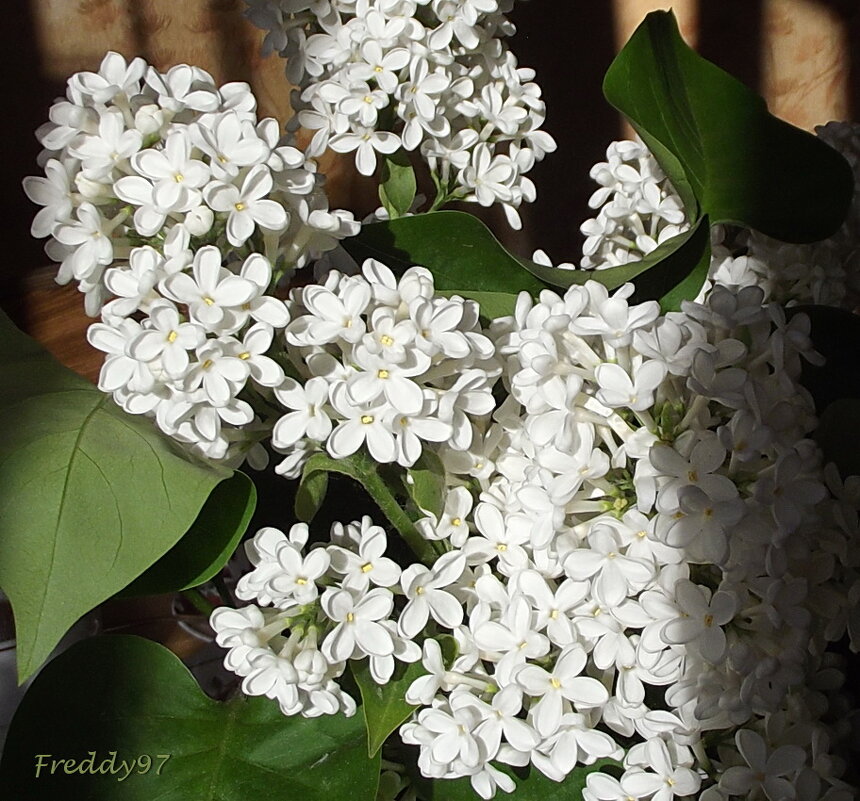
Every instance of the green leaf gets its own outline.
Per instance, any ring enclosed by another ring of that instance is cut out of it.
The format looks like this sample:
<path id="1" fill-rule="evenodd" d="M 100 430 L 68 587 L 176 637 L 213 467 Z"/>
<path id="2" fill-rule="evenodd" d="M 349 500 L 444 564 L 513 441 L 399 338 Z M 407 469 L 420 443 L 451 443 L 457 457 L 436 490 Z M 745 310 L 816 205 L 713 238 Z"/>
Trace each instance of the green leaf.
<path id="1" fill-rule="evenodd" d="M 13 720 L 0 769 L 0 786 L 14 788 L 17 801 L 40 801 L 47 798 L 80 801 L 245 801 L 256 798 L 290 801 L 374 800 L 378 782 L 379 758 L 368 759 L 363 717 L 323 716 L 313 719 L 283 716 L 276 702 L 263 697 L 247 698 L 241 695 L 224 704 L 206 697 L 178 658 L 158 644 L 132 636 L 107 636 L 84 641 L 50 662 L 29 688 Z M 51 760 L 74 759 L 78 766 L 90 753 L 94 752 L 94 769 L 113 756 L 116 772 L 64 774 L 65 764 L 50 775 Z M 51 755 L 36 777 L 39 755 Z M 153 759 L 149 771 L 138 759 L 144 754 Z M 131 776 L 119 767 L 136 759 Z"/>
<path id="2" fill-rule="evenodd" d="M 481 315 L 486 319 L 491 320 L 511 315 L 516 304 L 517 294 L 471 290 L 457 291 L 437 291 L 436 294 L 449 298 L 456 296 L 464 297 L 475 301 L 479 304 Z"/>
<path id="3" fill-rule="evenodd" d="M 146 419 L 127 415 L 105 394 L 57 362 L 0 314 L 0 418 L 7 422 L 0 446 L 0 541 L 4 557 L 0 562 L 0 585 L 12 601 L 17 631 L 19 679 L 24 680 L 46 658 L 63 634 L 80 616 L 125 587 L 177 543 L 196 518 L 209 494 L 231 471 L 192 463 Z"/>
<path id="4" fill-rule="evenodd" d="M 379 751 L 389 735 L 411 716 L 416 707 L 404 701 L 406 690 L 415 679 L 427 672 L 420 662 L 412 663 L 384 685 L 377 684 L 370 673 L 368 659 L 360 662 L 351 662 L 351 669 L 361 694 L 363 711 L 367 732 L 367 744 L 368 754 L 372 757 Z"/>
<path id="5" fill-rule="evenodd" d="M 403 216 L 409 211 L 416 194 L 416 179 L 407 153 L 402 148 L 393 154 L 385 156 L 382 163 L 382 178 L 379 188 L 379 197 L 383 207 L 388 211 L 390 219 L 396 219 Z"/>
<path id="6" fill-rule="evenodd" d="M 699 56 L 683 42 L 673 13 L 660 11 L 648 15 L 613 62 L 604 79 L 604 93 L 610 103 L 627 116 L 653 152 L 682 196 L 692 218 L 696 217 L 692 203 L 695 197 L 700 213 L 709 215 L 713 223 L 727 222 L 745 225 L 787 242 L 808 242 L 825 238 L 838 231 L 853 196 L 853 173 L 844 158 L 817 138 L 782 121 L 768 113 L 765 101 L 724 71 Z"/>
<path id="7" fill-rule="evenodd" d="M 548 778 L 532 766 L 525 778 L 521 778 L 507 765 L 499 764 L 495 766 L 515 779 L 516 785 L 514 792 L 503 796 L 511 801 L 582 801 L 582 790 L 585 786 L 588 774 L 601 771 L 607 768 L 618 767 L 619 763 L 610 759 L 602 759 L 591 765 L 577 767 L 561 782 L 556 782 Z M 477 797 L 468 777 L 452 780 L 439 780 L 427 783 L 420 788 L 418 796 L 426 801 L 474 801 Z"/>
<path id="8" fill-rule="evenodd" d="M 438 519 L 443 511 L 447 484 L 445 468 L 437 454 L 425 448 L 414 466 L 407 469 L 404 484 L 410 496 L 420 510 L 432 513 Z"/>
<path id="9" fill-rule="evenodd" d="M 305 472 L 297 488 L 294 508 L 296 516 L 299 520 L 307 523 L 311 522 L 321 507 L 328 489 L 328 473 L 322 470 L 314 472 Z"/>
<path id="10" fill-rule="evenodd" d="M 526 291 L 536 296 L 546 285 L 526 269 L 523 262 L 507 252 L 480 220 L 470 214 L 454 211 L 441 211 L 363 226 L 359 234 L 341 243 L 358 263 L 368 258 L 378 259 L 399 275 L 414 265 L 424 266 L 433 273 L 436 288 L 441 294 L 456 294 L 482 303 L 482 314 L 489 318 L 512 314 L 519 291 Z"/>
<path id="11" fill-rule="evenodd" d="M 590 271 L 578 270 L 560 270 L 530 263 L 526 267 L 540 279 L 555 287 L 566 289 L 573 285 L 581 285 L 590 280 L 598 281 L 611 290 L 633 280 L 636 288 L 635 297 L 637 302 L 648 300 L 660 300 L 664 311 L 679 309 L 681 300 L 695 298 L 707 275 L 710 261 L 710 232 L 708 220 L 705 216 L 688 230 L 677 235 L 663 243 L 641 260 L 603 270 Z"/>
<path id="12" fill-rule="evenodd" d="M 636 278 L 637 300 L 666 298 L 666 308 L 679 308 L 680 299 L 695 297 L 707 271 L 710 250 L 708 220 L 702 218 L 688 230 L 663 243 L 640 261 L 604 270 L 561 270 L 516 257 L 508 253 L 482 222 L 472 215 L 454 211 L 442 211 L 364 226 L 358 236 L 344 241 L 344 246 L 357 261 L 372 257 L 383 262 L 398 275 L 417 263 L 433 272 L 437 292 L 447 296 L 457 294 L 480 302 L 482 315 L 490 319 L 512 314 L 518 293 L 525 290 L 535 297 L 545 288 L 562 290 L 594 280 L 612 290 Z M 688 279 L 687 283 L 672 294 L 673 289 Z"/>
<path id="13" fill-rule="evenodd" d="M 217 485 L 189 530 L 170 550 L 123 591 L 121 595 L 144 595 L 174 592 L 197 586 L 208 581 L 221 570 L 233 554 L 247 529 L 255 509 L 257 495 L 254 483 L 243 473 L 235 472 L 233 476 Z"/>

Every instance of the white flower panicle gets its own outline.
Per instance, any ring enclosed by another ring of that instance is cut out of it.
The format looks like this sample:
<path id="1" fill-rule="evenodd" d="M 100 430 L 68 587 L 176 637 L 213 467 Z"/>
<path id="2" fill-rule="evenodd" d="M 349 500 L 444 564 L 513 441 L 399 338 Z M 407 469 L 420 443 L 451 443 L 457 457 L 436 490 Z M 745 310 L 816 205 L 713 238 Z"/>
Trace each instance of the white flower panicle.
<path id="1" fill-rule="evenodd" d="M 234 82 L 217 88 L 209 74 L 198 68 L 180 64 L 162 75 L 138 57 L 128 64 L 118 53 L 108 53 L 97 73 L 77 73 L 69 79 L 66 97 L 56 102 L 49 112 L 50 121 L 38 130 L 46 177 L 29 177 L 23 183 L 28 196 L 42 207 L 31 228 L 37 237 L 50 236 L 49 254 L 62 264 L 58 281 L 76 280 L 87 294 L 88 309 L 94 317 L 110 291 L 103 278 L 113 262 L 127 262 L 134 248 L 147 244 L 166 254 L 169 243 L 175 246 L 168 272 L 181 271 L 191 259 L 186 252 L 208 244 L 243 254 L 263 252 L 280 273 L 288 273 L 335 246 L 337 239 L 358 230 L 347 212 L 330 213 L 314 163 L 280 137 L 278 123 L 273 119 L 257 120 L 256 101 L 247 84 Z"/>
<path id="2" fill-rule="evenodd" d="M 597 216 L 583 223 L 579 228 L 586 237 L 580 266 L 584 269 L 604 269 L 640 260 L 670 238 L 689 229 L 681 200 L 650 151 L 639 139 L 614 142 L 606 149 L 606 161 L 593 166 L 589 176 L 600 185 L 589 200 L 590 207 L 599 210 Z"/>
<path id="3" fill-rule="evenodd" d="M 715 283 L 739 289 L 748 286 L 762 287 L 767 300 L 783 304 L 810 303 L 838 306 L 853 310 L 860 306 L 860 253 L 856 245 L 860 232 L 860 124 L 831 122 L 816 129 L 818 137 L 843 155 L 853 170 L 855 178 L 854 197 L 846 219 L 836 234 L 822 241 L 808 244 L 783 243 L 755 231 L 732 232 L 730 239 L 719 225 L 712 230 L 712 251 L 708 282 L 704 285 L 703 294 Z M 665 241 L 689 229 L 691 223 L 686 217 L 681 199 L 646 146 L 639 139 L 614 142 L 607 148 L 606 161 L 592 167 L 591 176 L 600 186 L 591 197 L 590 206 L 598 210 L 598 215 L 582 224 L 581 231 L 586 236 L 580 267 L 598 270 L 640 260 Z M 550 259 L 541 251 L 535 254 L 536 261 L 549 266 Z M 560 263 L 561 268 L 571 269 L 573 265 Z"/>
<path id="4" fill-rule="evenodd" d="M 337 683 L 350 659 L 369 658 L 372 677 L 381 685 L 392 677 L 396 661 L 413 662 L 420 660 L 420 647 L 400 635 L 392 617 L 394 606 L 393 588 L 400 578 L 400 568 L 384 555 L 387 545 L 385 531 L 367 519 L 332 529 L 332 537 L 340 542 L 308 548 L 308 526 L 296 523 L 287 535 L 274 528 L 263 528 L 245 546 L 254 569 L 240 580 L 235 593 L 240 599 L 260 603 L 237 610 L 222 608 L 214 611 L 210 620 L 220 644 L 229 649 L 224 665 L 243 678 L 242 689 L 248 695 L 264 695 L 277 701 L 285 715 L 300 714 L 310 717 L 341 712 L 352 716 L 357 704 Z"/>
<path id="5" fill-rule="evenodd" d="M 417 526 L 439 555 L 427 563 L 395 563 L 386 553 L 386 534 L 366 521 L 342 529 L 306 554 L 259 533 L 250 554 L 256 569 L 240 583 L 240 598 L 287 609 L 312 609 L 323 677 L 338 677 L 349 659 L 367 659 L 376 681 L 385 683 L 408 644 L 427 672 L 410 686 L 406 699 L 421 706 L 399 732 L 404 742 L 418 747 L 421 773 L 439 779 L 468 776 L 482 798 L 515 786 L 500 766 L 528 765 L 559 782 L 575 768 L 607 757 L 622 762 L 621 776 L 590 775 L 584 797 L 595 800 L 691 797 L 726 800 L 742 786 L 767 795 L 796 781 L 816 789 L 796 798 L 840 798 L 840 762 L 818 758 L 845 736 L 822 720 L 828 701 L 811 677 L 835 669 L 825 648 L 845 632 L 859 574 L 856 551 L 858 497 L 835 485 L 829 494 L 816 447 L 806 437 L 815 424 L 811 401 L 798 383 L 801 357 L 813 356 L 801 317 L 787 321 L 778 306 L 765 304 L 762 289 L 714 287 L 703 304 L 686 304 L 683 312 L 661 316 L 656 303 L 629 304 L 630 285 L 612 294 L 596 282 L 518 302 L 514 316 L 495 321 L 491 334 L 508 400 L 493 406 L 489 392 L 499 371 L 478 332 L 478 353 L 466 350 L 467 330 L 441 325 L 419 332 L 416 310 L 428 301 L 441 321 L 448 301 L 433 300 L 431 276 L 416 267 L 398 281 L 380 265 L 368 262 L 361 277 L 332 276 L 326 285 L 296 291 L 287 340 L 304 365 L 304 386 L 297 380 L 281 398 L 293 411 L 282 420 L 280 446 L 304 454 L 323 447 L 337 459 L 364 445 L 376 460 L 407 466 L 389 421 L 418 407 L 419 395 L 387 380 L 422 383 L 421 400 L 436 398 L 426 417 L 447 423 L 446 436 L 429 441 L 444 462 L 449 490 L 441 516 L 429 516 Z M 470 436 L 452 437 L 453 417 L 440 400 L 458 392 L 478 395 L 455 400 Z M 245 651 L 230 651 L 225 664 L 247 677 Z M 282 617 L 275 645 L 302 639 Z M 775 753 L 772 761 L 747 744 L 757 738 Z M 270 632 L 268 611 L 259 610 L 255 627 Z M 465 359 L 466 370 L 450 373 L 448 359 Z M 426 336 L 459 333 L 445 345 Z M 440 634 L 454 646 L 442 654 Z"/>
<path id="6" fill-rule="evenodd" d="M 50 236 L 47 253 L 60 263 L 58 282 L 78 281 L 90 315 L 103 317 L 88 332 L 90 343 L 107 354 L 98 385 L 130 413 L 153 415 L 161 429 L 205 457 L 242 462 L 251 448 L 263 457 L 257 442 L 265 436 L 266 426 L 246 398 L 281 385 L 284 370 L 266 355 L 276 333 L 290 322 L 287 306 L 272 293 L 279 281 L 359 229 L 350 212 L 330 211 L 313 161 L 280 138 L 276 120 L 257 120 L 255 99 L 244 82 L 217 87 L 206 72 L 183 64 L 161 74 L 138 58 L 128 63 L 117 53 L 108 53 L 97 73 L 81 72 L 69 79 L 67 95 L 50 109 L 50 121 L 39 129 L 45 177 L 28 177 L 23 184 L 28 196 L 42 207 L 31 226 L 35 236 Z"/>
<path id="7" fill-rule="evenodd" d="M 272 437 L 273 448 L 287 454 L 278 471 L 295 478 L 311 453 L 324 448 L 335 459 L 347 457 L 364 447 L 377 462 L 413 466 L 425 448 L 446 447 L 466 451 L 476 437 L 476 427 L 495 407 L 491 389 L 501 369 L 492 342 L 480 329 L 477 303 L 457 297 L 436 296 L 431 272 L 414 266 L 397 279 L 385 265 L 368 259 L 360 275 L 347 276 L 332 270 L 324 285 L 312 285 L 294 290 L 291 296 L 291 321 L 285 331 L 288 358 L 296 367 L 298 380 L 290 377 L 274 391 L 279 402 L 289 410 L 275 424 Z"/>
<path id="8" fill-rule="evenodd" d="M 521 227 L 517 208 L 535 197 L 535 186 L 525 174 L 557 145 L 543 129 L 545 106 L 531 69 L 520 67 L 503 40 L 516 29 L 504 15 L 513 5 L 511 0 L 335 0 L 296 2 L 280 0 L 248 0 L 247 17 L 267 32 L 262 52 L 276 51 L 287 60 L 287 76 L 294 85 L 295 124 L 314 132 L 308 153 L 316 156 L 328 148 L 341 153 L 354 153 L 357 171 L 370 176 L 377 168 L 379 157 L 401 149 L 418 154 L 430 167 L 439 192 L 438 204 L 452 198 L 486 205 L 501 203 L 512 227 Z"/>

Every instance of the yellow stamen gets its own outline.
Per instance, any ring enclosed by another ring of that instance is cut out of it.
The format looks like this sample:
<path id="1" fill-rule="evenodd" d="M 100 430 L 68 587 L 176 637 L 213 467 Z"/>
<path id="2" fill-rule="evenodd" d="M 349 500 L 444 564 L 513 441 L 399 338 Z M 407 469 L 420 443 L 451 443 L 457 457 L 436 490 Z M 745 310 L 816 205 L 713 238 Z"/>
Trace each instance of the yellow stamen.
<path id="1" fill-rule="evenodd" d="M 388 370 L 384 369 L 379 369 L 377 373 L 377 377 L 380 379 L 388 379 L 390 374 Z"/>
<path id="2" fill-rule="evenodd" d="M 302 586 L 306 585 L 308 582 L 307 578 L 300 577 L 296 579 L 296 584 Z"/>
<path id="3" fill-rule="evenodd" d="M 167 338 L 167 342 L 171 343 L 175 342 L 178 337 L 178 333 L 174 330 L 172 330 L 168 333 Z"/>
<path id="4" fill-rule="evenodd" d="M 373 569 L 373 565 L 372 564 L 368 562 L 361 566 L 361 570 L 364 574 L 369 572 Z"/>
<path id="5" fill-rule="evenodd" d="M 380 343 L 384 346 L 388 347 L 394 344 L 394 340 L 390 335 L 385 334 L 380 337 Z"/>
<path id="6" fill-rule="evenodd" d="M 238 358 L 242 360 L 248 360 L 251 356 L 250 352 L 245 352 L 239 353 Z"/>
<path id="7" fill-rule="evenodd" d="M 553 677 L 549 680 L 551 685 L 554 689 L 560 689 L 561 685 L 561 683 L 557 678 Z"/>
<path id="8" fill-rule="evenodd" d="M 709 614 L 707 614 L 704 618 L 704 623 L 706 627 L 710 627 L 713 625 L 714 619 L 713 615 Z"/>
<path id="9" fill-rule="evenodd" d="M 360 421 L 361 423 L 366 425 L 370 424 L 374 422 L 374 417 L 366 414 L 361 416 Z"/>
<path id="10" fill-rule="evenodd" d="M 350 623 L 354 622 L 355 618 L 354 613 L 350 612 L 346 615 L 346 622 Z"/>
<path id="11" fill-rule="evenodd" d="M 208 306 L 212 306 L 215 302 L 214 301 L 211 297 L 205 296 L 202 299 L 204 303 Z"/>
<path id="12" fill-rule="evenodd" d="M 451 520 L 451 525 L 458 527 L 463 524 L 461 518 L 457 517 Z"/>
<path id="13" fill-rule="evenodd" d="M 211 359 L 207 359 L 201 364 L 201 368 L 205 370 L 209 369 L 213 365 L 213 361 Z"/>
<path id="14" fill-rule="evenodd" d="M 237 202 L 234 206 L 235 210 L 240 212 L 245 210 L 247 205 L 242 202 Z"/>

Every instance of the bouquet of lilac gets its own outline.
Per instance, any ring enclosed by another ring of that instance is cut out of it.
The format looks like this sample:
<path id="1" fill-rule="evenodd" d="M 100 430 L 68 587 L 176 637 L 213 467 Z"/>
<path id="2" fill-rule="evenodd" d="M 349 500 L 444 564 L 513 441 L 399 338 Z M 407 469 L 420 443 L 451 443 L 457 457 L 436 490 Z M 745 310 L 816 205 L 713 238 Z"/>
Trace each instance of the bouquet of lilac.
<path id="1" fill-rule="evenodd" d="M 535 189 L 524 173 L 553 148 L 535 78 L 506 48 L 508 2 L 439 0 L 379 2 L 253 0 L 247 15 L 267 32 L 263 49 L 285 55 L 297 114 L 283 136 L 273 120 L 258 121 L 247 85 L 215 86 L 208 74 L 183 64 L 165 73 L 110 53 L 97 73 L 78 73 L 40 131 L 45 177 L 28 178 L 24 190 L 41 208 L 32 227 L 61 266 L 58 281 L 77 280 L 93 317 L 88 340 L 106 354 L 97 393 L 49 364 L 16 332 L 8 364 L 22 351 L 42 379 L 8 391 L 1 402 L 59 416 L 12 437 L 6 463 L 17 467 L 9 521 L 20 522 L 35 490 L 59 504 L 52 530 L 24 548 L 25 529 L 8 535 L 12 557 L 0 574 L 19 621 L 22 678 L 36 669 L 73 618 L 116 593 L 182 592 L 207 615 L 235 691 L 224 704 L 209 700 L 166 649 L 138 638 L 97 637 L 55 659 L 34 682 L 16 717 L 0 774 L 32 788 L 32 753 L 67 750 L 71 734 L 167 757 L 150 789 L 182 796 L 184 783 L 211 775 L 212 797 L 295 796 L 296 782 L 311 801 L 349 794 L 365 801 L 537 797 L 612 801 L 849 800 L 855 793 L 850 766 L 858 721 L 845 683 L 860 645 L 860 504 L 850 426 L 858 395 L 840 352 L 860 335 L 853 313 L 860 211 L 855 186 L 860 140 L 856 126 L 832 123 L 811 137 L 770 116 L 755 95 L 685 47 L 670 13 L 650 14 L 606 74 L 606 98 L 629 117 L 641 139 L 613 143 L 591 173 L 597 184 L 580 265 L 511 256 L 473 216 L 439 209 L 452 199 L 502 205 L 513 226 Z M 357 171 L 378 177 L 381 207 L 364 223 L 328 205 L 314 159 L 327 148 L 354 155 Z M 231 593 L 224 567 L 249 526 L 257 491 L 280 508 L 238 550 Z M 27 477 L 46 469 L 45 439 L 70 435 L 67 461 L 53 468 L 63 485 Z M 72 722 L 47 734 L 37 721 L 49 707 Z M 85 703 L 91 686 L 104 696 L 105 716 Z M 86 778 L 88 793 L 114 780 L 103 772 Z M 303 152 L 294 136 L 299 124 L 315 133 Z M 419 179 L 437 188 L 429 203 L 416 194 Z M 734 114 L 716 124 L 717 96 Z M 805 162 L 803 173 L 783 170 L 788 158 Z M 140 787 L 154 775 L 138 761 Z"/>

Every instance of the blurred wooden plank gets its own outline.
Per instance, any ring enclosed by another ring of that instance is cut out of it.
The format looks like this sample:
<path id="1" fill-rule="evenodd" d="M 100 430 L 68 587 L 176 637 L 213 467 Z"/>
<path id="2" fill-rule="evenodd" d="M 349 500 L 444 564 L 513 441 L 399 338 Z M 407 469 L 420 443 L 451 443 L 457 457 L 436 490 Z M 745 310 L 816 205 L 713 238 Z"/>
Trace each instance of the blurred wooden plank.
<path id="1" fill-rule="evenodd" d="M 58 286 L 54 280 L 56 266 L 47 266 L 32 272 L 27 278 L 24 285 L 27 322 L 26 330 L 63 364 L 95 383 L 102 363 L 103 355 L 86 341 L 86 330 L 94 320 L 85 314 L 83 306 L 83 296 L 74 285 Z"/>
<path id="2" fill-rule="evenodd" d="M 828 121 L 850 119 L 851 50 L 846 19 L 832 5 L 806 0 L 763 0 L 761 57 L 762 83 L 760 91 L 767 100 L 772 113 L 808 131 Z"/>
<path id="3" fill-rule="evenodd" d="M 289 99 L 290 86 L 285 80 L 282 61 L 276 56 L 265 59 L 259 53 L 263 33 L 242 16 L 246 4 L 240 0 L 114 0 L 82 0 L 74 4 L 67 0 L 41 0 L 32 3 L 43 74 L 63 81 L 78 70 L 95 70 L 108 50 L 118 51 L 127 57 L 141 56 L 161 71 L 180 63 L 196 65 L 210 72 L 217 83 L 242 80 L 250 83 L 258 99 L 260 116 L 272 116 L 284 123 L 291 114 Z"/>

